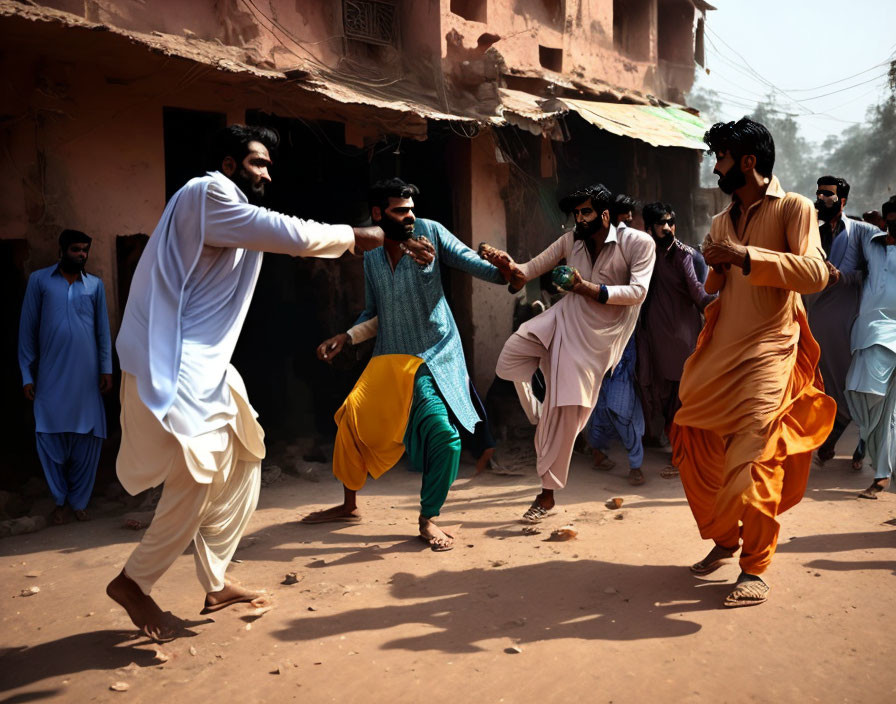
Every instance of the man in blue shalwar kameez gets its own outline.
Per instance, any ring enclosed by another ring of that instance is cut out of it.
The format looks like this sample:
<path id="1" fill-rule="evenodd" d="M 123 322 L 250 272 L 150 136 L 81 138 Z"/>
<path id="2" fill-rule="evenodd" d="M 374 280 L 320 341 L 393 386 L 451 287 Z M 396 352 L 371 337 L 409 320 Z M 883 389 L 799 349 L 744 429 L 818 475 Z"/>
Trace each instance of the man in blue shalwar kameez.
<path id="1" fill-rule="evenodd" d="M 471 400 L 470 385 L 459 333 L 443 291 L 439 262 L 486 281 L 500 285 L 513 276 L 508 266 L 506 273 L 485 261 L 437 222 L 416 218 L 413 211 L 417 188 L 396 178 L 374 185 L 370 201 L 372 218 L 385 232 L 384 246 L 364 254 L 366 308 L 353 328 L 322 343 L 317 352 L 322 359 L 330 360 L 348 343 L 371 336 L 372 318 L 378 317 L 373 357 L 335 417 L 338 427 L 332 470 L 345 487 L 343 504 L 305 517 L 303 523 L 361 520 L 355 497 L 369 475 L 376 478 L 392 468 L 406 450 L 413 466 L 423 472 L 419 521 L 419 536 L 436 551 L 452 549 L 453 537 L 434 524 L 458 471 L 461 448 L 459 426 L 472 433 L 480 418 Z M 434 260 L 423 267 L 406 258 L 406 240 L 424 238 L 432 244 Z"/>
<path id="2" fill-rule="evenodd" d="M 84 271 L 92 238 L 76 230 L 64 230 L 59 237 L 60 262 L 33 272 L 29 279 L 23 304 L 19 334 L 19 360 L 25 397 L 34 402 L 37 451 L 52 495 L 56 504 L 50 520 L 57 525 L 65 521 L 66 505 L 70 506 L 78 520 L 88 520 L 86 508 L 91 495 L 103 440 L 106 436 L 106 419 L 101 395 L 112 388 L 111 343 L 104 287 L 100 279 Z"/>

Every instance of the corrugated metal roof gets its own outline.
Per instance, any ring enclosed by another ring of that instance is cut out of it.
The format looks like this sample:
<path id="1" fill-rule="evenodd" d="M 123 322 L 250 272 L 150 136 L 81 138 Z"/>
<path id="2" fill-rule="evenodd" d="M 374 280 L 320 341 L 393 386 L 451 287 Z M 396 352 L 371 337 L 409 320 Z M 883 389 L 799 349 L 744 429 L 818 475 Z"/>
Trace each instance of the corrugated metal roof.
<path id="1" fill-rule="evenodd" d="M 63 27 L 71 30 L 103 34 L 113 41 L 128 42 L 143 46 L 153 52 L 197 62 L 232 75 L 237 79 L 242 75 L 247 79 L 265 79 L 266 90 L 276 89 L 281 98 L 288 99 L 291 93 L 301 96 L 305 90 L 349 109 L 369 107 L 398 115 L 398 120 L 390 120 L 395 132 L 422 139 L 426 137 L 426 119 L 464 122 L 483 122 L 468 115 L 454 114 L 424 102 L 414 92 L 415 86 L 394 86 L 383 88 L 367 88 L 321 74 L 319 70 L 309 65 L 294 69 L 287 73 L 271 68 L 263 68 L 252 63 L 252 58 L 245 48 L 225 45 L 218 42 L 157 32 L 138 32 L 107 24 L 92 22 L 72 13 L 43 6 L 27 5 L 11 0 L 0 0 L 0 19 L 23 19 L 45 27 Z"/>
<path id="2" fill-rule="evenodd" d="M 681 108 L 619 104 L 564 98 L 560 100 L 591 124 L 614 134 L 640 140 L 655 146 L 672 147 L 705 150 L 706 146 L 703 141 L 703 135 L 708 127 L 701 118 Z"/>

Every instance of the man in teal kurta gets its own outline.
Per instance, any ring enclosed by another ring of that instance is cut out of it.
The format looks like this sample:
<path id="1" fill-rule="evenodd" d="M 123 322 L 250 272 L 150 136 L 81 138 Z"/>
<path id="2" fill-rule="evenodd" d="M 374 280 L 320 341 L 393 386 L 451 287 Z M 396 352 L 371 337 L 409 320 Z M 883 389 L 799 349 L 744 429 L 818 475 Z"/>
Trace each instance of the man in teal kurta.
<path id="1" fill-rule="evenodd" d="M 405 448 L 414 466 L 423 470 L 419 524 L 421 537 L 437 550 L 451 549 L 453 539 L 433 523 L 457 474 L 460 455 L 459 425 L 472 433 L 480 419 L 471 400 L 469 381 L 460 336 L 442 288 L 440 263 L 496 284 L 505 283 L 505 276 L 435 221 L 415 218 L 413 210 L 417 188 L 396 178 L 375 185 L 371 194 L 371 216 L 386 232 L 385 246 L 364 255 L 366 307 L 354 329 L 323 342 L 318 351 L 322 359 L 333 359 L 347 342 L 357 338 L 357 331 L 375 316 L 379 319 L 374 357 L 336 417 L 339 428 L 334 456 L 334 473 L 344 483 L 344 504 L 308 515 L 303 522 L 356 521 L 360 519 L 355 496 L 369 474 L 376 477 L 393 465 Z M 423 267 L 405 256 L 403 241 L 409 237 L 426 238 L 433 246 L 433 260 Z M 387 432 L 398 440 L 385 449 L 382 444 L 387 403 L 398 425 Z M 392 403 L 405 389 L 406 401 L 393 407 Z M 401 384 L 402 375 L 411 383 Z M 383 365 L 394 362 L 387 371 Z"/>

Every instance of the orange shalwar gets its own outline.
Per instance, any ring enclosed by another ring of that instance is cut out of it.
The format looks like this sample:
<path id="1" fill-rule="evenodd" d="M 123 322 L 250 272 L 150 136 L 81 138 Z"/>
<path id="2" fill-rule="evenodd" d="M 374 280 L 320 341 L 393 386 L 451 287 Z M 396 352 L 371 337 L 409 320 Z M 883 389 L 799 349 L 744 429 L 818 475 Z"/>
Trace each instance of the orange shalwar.
<path id="1" fill-rule="evenodd" d="M 818 366 L 820 349 L 810 332 L 800 294 L 820 292 L 828 280 L 814 207 L 806 197 L 784 192 L 775 176 L 771 179 L 764 196 L 734 218 L 741 206 L 735 201 L 713 219 L 709 236 L 712 241 L 739 243 L 747 247 L 750 263 L 749 274 L 734 266 L 721 274 L 710 270 L 705 290 L 721 294 L 705 311 L 706 321 L 695 350 L 685 365 L 680 386 L 681 409 L 677 412 L 670 435 L 674 462 L 680 469 L 681 480 L 702 537 L 730 549 L 741 543 L 741 570 L 757 576 L 766 570 L 776 549 L 779 525 L 775 517 L 800 501 L 805 491 L 813 450 L 820 446 L 833 426 L 837 403 L 825 394 Z"/>

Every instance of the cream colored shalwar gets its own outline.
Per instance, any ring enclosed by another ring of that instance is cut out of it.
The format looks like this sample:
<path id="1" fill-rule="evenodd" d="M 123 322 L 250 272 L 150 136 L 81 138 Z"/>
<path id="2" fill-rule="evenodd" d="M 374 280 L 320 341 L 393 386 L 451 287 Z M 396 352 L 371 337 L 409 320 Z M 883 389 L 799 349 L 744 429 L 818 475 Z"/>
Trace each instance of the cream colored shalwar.
<path id="1" fill-rule="evenodd" d="M 607 285 L 608 299 L 604 305 L 582 295 L 569 293 L 549 309 L 524 324 L 507 341 L 498 360 L 496 374 L 515 383 L 520 400 L 529 417 L 538 416 L 535 444 L 538 472 L 544 489 L 562 489 L 566 484 L 574 441 L 585 425 L 596 403 L 604 375 L 618 363 L 635 326 L 641 305 L 645 299 L 655 261 L 655 244 L 646 233 L 630 228 L 620 232 L 612 226 L 597 260 L 593 263 L 584 242 L 575 240 L 572 231 L 567 232 L 535 258 L 520 266 L 528 281 L 548 272 L 565 259 L 588 282 Z M 539 410 L 532 412 L 531 376 L 539 366 L 545 377 L 547 395 Z"/>
<path id="2" fill-rule="evenodd" d="M 125 372 L 121 375 L 122 443 L 117 462 L 118 476 L 126 490 L 133 494 L 163 483 L 163 490 L 152 523 L 125 565 L 124 572 L 148 595 L 155 583 L 192 541 L 198 578 L 206 592 L 220 591 L 225 585 L 225 572 L 257 504 L 260 487 L 260 463 L 264 455 L 263 432 L 246 400 L 246 393 L 237 371 L 231 366 L 227 373 L 227 381 L 236 406 L 236 414 L 226 426 L 190 438 L 167 430 L 138 396 L 136 378 Z"/>

